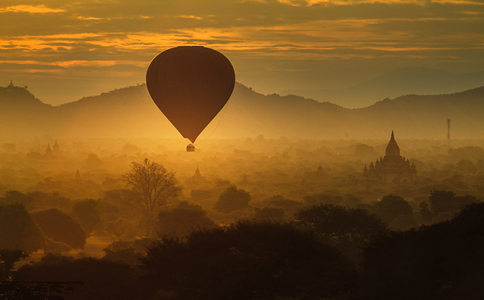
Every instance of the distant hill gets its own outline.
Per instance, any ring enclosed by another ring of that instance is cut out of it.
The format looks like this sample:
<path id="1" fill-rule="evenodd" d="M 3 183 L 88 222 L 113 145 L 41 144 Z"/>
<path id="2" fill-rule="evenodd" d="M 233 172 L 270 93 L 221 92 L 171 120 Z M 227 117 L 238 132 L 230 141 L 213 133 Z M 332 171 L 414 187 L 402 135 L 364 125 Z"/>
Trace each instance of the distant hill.
<path id="1" fill-rule="evenodd" d="M 454 138 L 484 137 L 484 87 L 453 94 L 426 96 L 409 95 L 381 101 L 362 109 L 347 109 L 328 102 L 324 103 L 296 96 L 262 95 L 238 83 L 230 100 L 221 112 L 202 134 L 199 138 L 227 138 L 252 137 L 262 134 L 269 138 L 278 136 L 316 138 L 387 138 L 390 131 L 394 129 L 399 137 L 412 138 L 445 138 L 447 117 L 452 119 L 452 134 Z M 127 137 L 180 138 L 179 134 L 166 119 L 150 99 L 145 84 L 116 90 L 96 96 L 83 98 L 77 101 L 54 107 L 43 103 L 23 88 L 17 87 L 0 88 L 0 138 L 27 137 L 46 134 L 56 137 L 108 137 L 112 138 Z"/>
<path id="2" fill-rule="evenodd" d="M 52 122 L 50 122 L 54 116 L 54 108 L 51 106 L 42 102 L 24 88 L 11 85 L 7 87 L 0 87 L 0 137 L 7 137 L 14 136 L 19 133 L 32 135 L 35 132 L 49 131 L 51 127 L 56 125 Z"/>
<path id="3" fill-rule="evenodd" d="M 342 106 L 351 108 L 368 106 L 377 101 L 387 97 L 392 98 L 402 95 L 409 94 L 435 94 L 450 93 L 461 90 L 465 90 L 484 85 L 484 71 L 464 74 L 457 74 L 441 70 L 418 67 L 408 67 L 392 71 L 356 85 L 345 88 L 330 90 L 322 90 L 304 91 L 304 94 L 315 99 L 320 99 L 330 101 Z M 299 94 L 303 91 L 294 90 L 289 92 Z"/>

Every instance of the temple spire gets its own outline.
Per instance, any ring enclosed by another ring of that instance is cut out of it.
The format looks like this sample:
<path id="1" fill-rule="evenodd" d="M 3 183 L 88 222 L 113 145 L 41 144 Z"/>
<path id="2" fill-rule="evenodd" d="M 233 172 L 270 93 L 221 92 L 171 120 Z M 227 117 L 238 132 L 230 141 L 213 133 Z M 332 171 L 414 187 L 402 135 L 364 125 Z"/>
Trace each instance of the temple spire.
<path id="1" fill-rule="evenodd" d="M 202 176 L 198 166 L 197 167 L 193 176 L 192 175 L 192 179 L 196 180 L 200 180 L 203 179 L 203 176 Z"/>
<path id="2" fill-rule="evenodd" d="M 370 177 L 377 178 L 384 181 L 390 180 L 394 182 L 412 180 L 415 178 L 417 171 L 414 165 L 410 163 L 410 161 L 400 155 L 400 149 L 395 138 L 394 132 L 392 130 L 390 139 L 386 148 L 386 154 L 382 159 L 381 157 L 374 163 L 372 162 L 368 168 L 363 168 L 363 173 Z"/>
<path id="3" fill-rule="evenodd" d="M 394 135 L 394 131 L 392 129 L 391 137 L 389 142 L 386 148 L 386 156 L 400 156 L 400 150 L 398 145 L 395 139 Z"/>

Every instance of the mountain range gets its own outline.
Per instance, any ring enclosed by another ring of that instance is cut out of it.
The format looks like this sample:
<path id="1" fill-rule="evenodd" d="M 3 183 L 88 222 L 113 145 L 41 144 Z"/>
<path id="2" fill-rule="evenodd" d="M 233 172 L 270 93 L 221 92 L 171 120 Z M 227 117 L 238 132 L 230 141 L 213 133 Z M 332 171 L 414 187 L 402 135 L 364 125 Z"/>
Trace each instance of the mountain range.
<path id="1" fill-rule="evenodd" d="M 237 82 L 231 98 L 223 109 L 201 135 L 198 139 L 217 138 L 237 138 L 254 137 L 261 134 L 267 137 L 292 137 L 326 139 L 363 138 L 387 138 L 393 129 L 400 138 L 432 138 L 445 139 L 447 134 L 447 118 L 452 119 L 452 138 L 484 138 L 484 86 L 456 93 L 440 95 L 406 95 L 392 99 L 388 98 L 363 108 L 349 109 L 327 102 L 321 102 L 297 96 L 263 95 Z M 161 138 L 181 138 L 179 134 L 153 103 L 144 84 L 120 89 L 57 106 L 51 106 L 40 101 L 25 88 L 12 86 L 0 88 L 0 139 L 49 135 L 53 137 L 76 138 L 121 138 L 138 137 Z"/>
<path id="2" fill-rule="evenodd" d="M 426 95 L 448 93 L 465 90 L 484 85 L 484 71 L 460 74 L 450 72 L 443 70 L 420 67 L 408 67 L 404 68 L 396 69 L 365 81 L 349 86 L 342 88 L 329 89 L 297 90 L 287 90 L 286 93 L 299 94 L 303 94 L 314 99 L 321 100 L 330 101 L 344 107 L 362 107 L 370 105 L 376 101 L 386 98 L 394 98 L 401 95 L 412 94 L 424 94 Z"/>

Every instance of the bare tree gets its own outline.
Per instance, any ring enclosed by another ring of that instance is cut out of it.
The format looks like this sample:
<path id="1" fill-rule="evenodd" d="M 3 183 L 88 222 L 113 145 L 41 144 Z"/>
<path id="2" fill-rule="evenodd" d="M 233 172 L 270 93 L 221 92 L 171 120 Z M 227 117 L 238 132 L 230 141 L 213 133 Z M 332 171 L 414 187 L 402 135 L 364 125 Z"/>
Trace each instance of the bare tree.
<path id="1" fill-rule="evenodd" d="M 125 176 L 125 180 L 140 197 L 142 201 L 142 205 L 146 214 L 146 220 L 149 229 L 149 233 L 152 234 L 154 224 L 155 216 L 161 206 L 166 205 L 169 200 L 175 198 L 180 189 L 178 186 L 173 172 L 168 171 L 161 165 L 155 162 L 145 159 L 142 163 L 132 162 L 130 171 Z"/>

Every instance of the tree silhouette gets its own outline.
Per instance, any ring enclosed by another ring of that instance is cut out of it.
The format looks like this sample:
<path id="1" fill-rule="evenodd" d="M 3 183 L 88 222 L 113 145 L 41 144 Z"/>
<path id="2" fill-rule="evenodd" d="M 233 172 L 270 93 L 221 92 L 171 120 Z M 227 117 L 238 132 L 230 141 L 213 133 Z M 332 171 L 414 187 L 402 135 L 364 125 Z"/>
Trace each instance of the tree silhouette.
<path id="1" fill-rule="evenodd" d="M 217 210 L 224 212 L 229 212 L 246 208 L 250 207 L 248 204 L 251 199 L 250 194 L 242 189 L 238 189 L 234 184 L 225 190 L 220 196 L 214 207 Z"/>
<path id="2" fill-rule="evenodd" d="M 28 207 L 31 203 L 33 199 L 29 196 L 18 191 L 12 190 L 5 192 L 4 198 L 0 198 L 3 204 L 10 204 L 19 203 L 23 205 L 24 207 Z"/>
<path id="3" fill-rule="evenodd" d="M 298 223 L 314 231 L 321 239 L 330 243 L 339 249 L 349 257 L 355 260 L 359 260 L 361 248 L 365 246 L 374 238 L 382 234 L 388 232 L 386 226 L 380 219 L 373 215 L 362 209 L 350 209 L 339 206 L 327 204 L 321 204 L 304 209 L 296 214 L 296 219 Z"/>
<path id="4" fill-rule="evenodd" d="M 339 195 L 336 195 L 321 193 L 318 194 L 308 195 L 303 198 L 305 202 L 309 205 L 325 204 L 338 205 L 342 203 L 343 201 L 343 197 Z"/>
<path id="5" fill-rule="evenodd" d="M 284 210 L 281 208 L 268 207 L 265 207 L 261 208 L 255 208 L 255 211 L 254 220 L 258 222 L 284 222 L 286 219 Z"/>
<path id="6" fill-rule="evenodd" d="M 7 249 L 14 250 L 19 249 L 28 252 L 34 251 L 45 248 L 45 241 L 42 232 L 37 224 L 32 219 L 32 218 L 21 204 L 11 204 L 9 205 L 0 205 L 0 249 Z"/>
<path id="7" fill-rule="evenodd" d="M 432 214 L 427 203 L 428 202 L 421 202 L 419 205 L 420 214 L 424 223 L 430 223 L 432 220 Z"/>
<path id="8" fill-rule="evenodd" d="M 73 258 L 56 255 L 48 254 L 39 262 L 23 266 L 17 271 L 13 275 L 15 281 L 30 282 L 39 282 L 48 287 L 54 285 L 60 285 L 61 289 L 56 293 L 50 289 L 41 297 L 24 298 L 20 297 L 13 299 L 71 299 L 75 300 L 90 299 L 137 299 L 134 290 L 134 285 L 137 273 L 128 265 L 109 261 L 90 258 L 73 259 Z"/>
<path id="9" fill-rule="evenodd" d="M 200 206 L 191 204 L 182 201 L 178 206 L 172 209 L 160 211 L 158 217 L 157 232 L 161 237 L 166 236 L 175 236 L 182 237 L 188 235 L 194 230 L 207 229 L 216 227 L 215 223 L 207 216 L 206 212 Z"/>
<path id="10" fill-rule="evenodd" d="M 145 256 L 149 247 L 150 247 L 153 242 L 153 240 L 149 238 L 143 238 L 132 241 L 116 241 L 112 243 L 102 251 L 106 252 L 105 253 L 103 260 L 127 264 L 131 266 L 138 266 L 141 262 L 141 258 Z"/>
<path id="11" fill-rule="evenodd" d="M 145 159 L 142 163 L 132 162 L 131 169 L 125 176 L 125 180 L 140 197 L 145 212 L 148 228 L 148 232 L 151 236 L 153 233 L 154 219 L 156 214 L 162 205 L 166 204 L 169 200 L 175 197 L 179 193 L 179 188 L 173 172 L 169 172 L 161 165 L 155 162 Z"/>
<path id="12" fill-rule="evenodd" d="M 434 190 L 436 191 L 432 191 L 429 200 L 432 212 L 435 213 L 440 213 L 452 211 L 455 211 L 458 207 L 457 203 L 455 199 L 455 193 L 451 191 L 444 191 Z"/>
<path id="13" fill-rule="evenodd" d="M 61 242 L 66 244 L 73 248 L 83 248 L 86 242 L 86 235 L 81 226 L 70 216 L 62 212 L 55 208 L 36 212 L 32 214 L 34 221 L 38 224 L 42 231 L 48 238 L 58 242 Z"/>
<path id="14" fill-rule="evenodd" d="M 1 249 L 0 252 L 0 281 L 4 281 L 8 279 L 9 279 L 10 273 L 15 263 L 19 260 L 25 257 L 26 255 L 22 250 L 14 249 L 16 250 L 5 249 Z"/>
<path id="15" fill-rule="evenodd" d="M 478 203 L 479 201 L 476 197 L 469 195 L 465 195 L 463 196 L 456 196 L 455 198 L 460 209 L 472 204 Z"/>
<path id="16" fill-rule="evenodd" d="M 383 197 L 381 201 L 380 201 L 375 204 L 373 209 L 376 215 L 381 218 L 384 222 L 391 223 L 395 219 L 400 216 L 407 215 L 412 215 L 413 211 L 409 203 L 400 196 L 390 194 Z"/>
<path id="17" fill-rule="evenodd" d="M 225 228 L 194 232 L 185 241 L 173 239 L 165 239 L 149 249 L 143 268 L 145 275 L 141 281 L 142 289 L 148 294 L 141 297 L 151 299 L 155 293 L 163 300 L 163 295 L 171 299 L 344 299 L 355 283 L 355 272 L 352 265 L 334 248 L 321 242 L 310 232 L 299 229 L 292 224 L 258 223 L 244 222 Z"/>
<path id="18" fill-rule="evenodd" d="M 87 199 L 77 202 L 75 202 L 71 210 L 71 215 L 82 227 L 85 233 L 89 235 L 97 224 L 100 222 L 100 218 L 97 206 L 99 201 L 91 199 Z"/>
<path id="19" fill-rule="evenodd" d="M 484 250 L 484 204 L 473 204 L 464 209 L 458 216 L 451 220 L 414 230 L 399 232 L 393 232 L 374 240 L 364 251 L 363 271 L 361 284 L 362 294 L 359 299 L 456 299 L 481 299 L 484 294 L 484 288 L 482 284 L 484 277 L 484 259 L 482 254 Z"/>

